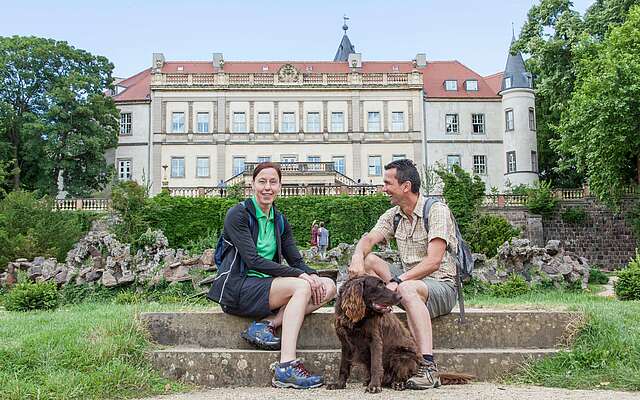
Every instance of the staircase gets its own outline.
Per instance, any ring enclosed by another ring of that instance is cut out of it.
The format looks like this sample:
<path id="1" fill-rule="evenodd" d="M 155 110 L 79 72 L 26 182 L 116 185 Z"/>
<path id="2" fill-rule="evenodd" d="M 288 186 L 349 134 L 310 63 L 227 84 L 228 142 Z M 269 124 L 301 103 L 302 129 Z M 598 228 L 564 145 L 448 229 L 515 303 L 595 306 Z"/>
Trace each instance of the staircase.
<path id="1" fill-rule="evenodd" d="M 191 382 L 199 385 L 211 387 L 251 386 L 269 386 L 272 378 L 270 364 L 279 360 L 279 352 L 255 350 L 239 337 L 239 333 L 247 327 L 251 320 L 225 314 L 220 311 L 197 312 L 142 313 L 140 317 L 152 340 L 166 347 L 151 354 L 152 365 L 167 377 Z M 435 356 L 441 371 L 464 372 L 477 376 L 479 380 L 490 380 L 514 370 L 525 361 L 551 355 L 557 352 L 569 326 L 580 318 L 579 314 L 567 312 L 542 311 L 466 310 L 466 323 L 459 325 L 457 312 L 433 320 L 433 325 Z M 298 356 L 305 360 L 305 366 L 316 373 L 324 372 L 326 381 L 333 381 L 337 377 L 340 359 L 340 344 L 333 327 L 333 308 L 324 308 L 306 317 L 298 341 Z M 356 368 L 352 375 L 356 380 L 363 375 Z M 395 311 L 401 319 L 406 320 L 404 312 Z"/>

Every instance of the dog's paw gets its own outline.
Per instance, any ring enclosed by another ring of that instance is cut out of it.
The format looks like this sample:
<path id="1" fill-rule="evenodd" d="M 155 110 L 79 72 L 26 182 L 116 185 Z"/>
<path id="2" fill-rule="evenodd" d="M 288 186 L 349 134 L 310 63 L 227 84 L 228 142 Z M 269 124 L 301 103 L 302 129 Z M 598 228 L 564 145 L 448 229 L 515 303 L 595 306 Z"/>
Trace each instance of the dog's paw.
<path id="1" fill-rule="evenodd" d="M 328 384 L 325 386 L 327 390 L 336 390 L 345 389 L 346 385 L 347 384 L 343 383 L 337 382 L 339 383 L 332 383 Z"/>
<path id="2" fill-rule="evenodd" d="M 406 383 L 402 381 L 400 382 L 393 382 L 391 386 L 393 390 L 400 391 L 402 391 L 406 389 Z"/>
<path id="3" fill-rule="evenodd" d="M 369 384 L 365 390 L 366 393 L 379 393 L 382 391 L 382 387 L 371 384 Z"/>

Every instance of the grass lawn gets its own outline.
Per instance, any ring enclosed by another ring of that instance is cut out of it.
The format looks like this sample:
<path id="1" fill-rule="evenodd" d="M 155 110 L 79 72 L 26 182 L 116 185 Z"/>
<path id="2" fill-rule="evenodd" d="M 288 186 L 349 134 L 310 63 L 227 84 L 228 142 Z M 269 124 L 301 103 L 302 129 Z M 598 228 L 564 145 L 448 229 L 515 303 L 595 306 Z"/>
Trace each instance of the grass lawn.
<path id="1" fill-rule="evenodd" d="M 180 305 L 165 305 L 150 303 L 142 305 L 120 305 L 109 303 L 85 303 L 80 305 L 66 306 L 55 311 L 44 311 L 23 313 L 0 311 L 0 399 L 6 400 L 21 399 L 121 399 L 188 390 L 187 386 L 163 378 L 152 370 L 144 355 L 150 348 L 150 344 L 136 322 L 135 315 L 143 311 L 165 311 L 179 309 Z M 194 309 L 199 306 L 187 306 Z"/>
<path id="2" fill-rule="evenodd" d="M 621 301 L 599 297 L 589 293 L 554 291 L 535 291 L 524 295 L 507 299 L 481 295 L 466 298 L 466 303 L 473 307 L 500 308 L 531 308 L 564 309 L 583 312 L 586 317 L 586 323 L 577 333 L 574 343 L 569 351 L 564 351 L 555 356 L 528 365 L 517 374 L 507 378 L 508 382 L 540 385 L 554 387 L 590 389 L 595 388 L 604 388 L 628 390 L 640 390 L 640 301 Z M 592 292 L 597 292 L 600 288 L 595 285 L 590 288 Z"/>

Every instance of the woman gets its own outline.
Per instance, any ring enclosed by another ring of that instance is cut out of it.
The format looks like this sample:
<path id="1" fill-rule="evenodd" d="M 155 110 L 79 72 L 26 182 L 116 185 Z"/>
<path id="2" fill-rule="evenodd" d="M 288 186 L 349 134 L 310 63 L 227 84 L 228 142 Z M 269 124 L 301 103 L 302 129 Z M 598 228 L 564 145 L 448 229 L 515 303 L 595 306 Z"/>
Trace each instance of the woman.
<path id="1" fill-rule="evenodd" d="M 314 220 L 312 224 L 311 235 L 311 239 L 310 243 L 312 248 L 317 248 L 318 244 L 318 232 L 319 228 L 318 225 L 315 220 Z"/>
<path id="2" fill-rule="evenodd" d="M 316 272 L 305 264 L 296 246 L 291 228 L 286 219 L 275 207 L 274 203 L 281 186 L 281 170 L 277 164 L 267 162 L 258 164 L 254 171 L 252 184 L 254 196 L 231 208 L 225 217 L 221 261 L 216 278 L 209 293 L 209 298 L 221 304 L 224 313 L 257 318 L 240 336 L 258 348 L 272 350 L 281 349 L 280 362 L 276 365 L 272 384 L 276 387 L 309 388 L 320 387 L 323 383 L 322 376 L 312 375 L 296 357 L 296 347 L 298 335 L 305 316 L 333 299 L 336 294 L 336 287 L 332 279 L 319 277 Z M 276 329 L 282 325 L 282 338 L 276 337 Z M 282 264 L 283 259 L 287 261 L 288 267 Z"/>

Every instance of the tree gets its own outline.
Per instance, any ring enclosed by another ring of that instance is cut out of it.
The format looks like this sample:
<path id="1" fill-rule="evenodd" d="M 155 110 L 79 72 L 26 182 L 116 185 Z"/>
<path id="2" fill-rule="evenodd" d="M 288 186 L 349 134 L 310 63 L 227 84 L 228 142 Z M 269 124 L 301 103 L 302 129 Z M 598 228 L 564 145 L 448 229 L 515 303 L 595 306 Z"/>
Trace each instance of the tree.
<path id="1" fill-rule="evenodd" d="M 607 34 L 603 42 L 595 44 L 589 37 L 584 37 L 581 50 L 585 53 L 580 59 L 577 69 L 576 89 L 571 99 L 567 112 L 563 114 L 560 126 L 561 138 L 558 143 L 559 149 L 573 158 L 579 171 L 588 176 L 591 191 L 600 199 L 614 205 L 627 186 L 640 172 L 640 83 L 640 6 L 636 6 L 630 12 L 626 21 L 621 26 L 615 27 Z"/>
<path id="2" fill-rule="evenodd" d="M 100 190 L 109 180 L 110 169 L 104 158 L 104 151 L 117 145 L 118 113 L 114 103 L 104 92 L 112 86 L 112 65 L 105 57 L 95 56 L 83 50 L 76 49 L 65 42 L 42 38 L 13 36 L 0 38 L 0 135 L 2 159 L 13 160 L 12 180 L 14 189 L 25 188 L 55 195 L 59 174 L 63 177 L 65 188 L 71 195 L 86 195 L 92 190 Z"/>
<path id="3" fill-rule="evenodd" d="M 640 0 L 597 0 L 587 11 L 583 19 L 573 8 L 572 2 L 568 0 L 541 0 L 539 4 L 532 6 L 528 14 L 528 18 L 522 29 L 520 37 L 512 46 L 512 51 L 520 51 L 530 56 L 526 63 L 529 70 L 534 76 L 536 94 L 538 151 L 541 177 L 557 187 L 574 187 L 580 185 L 584 179 L 584 175 L 578 171 L 570 153 L 563 152 L 557 144 L 560 139 L 560 122 L 576 87 L 577 68 L 581 57 L 592 56 L 597 49 L 591 46 L 601 42 L 612 28 L 621 24 L 626 20 L 629 10 L 633 5 L 640 4 Z"/>

